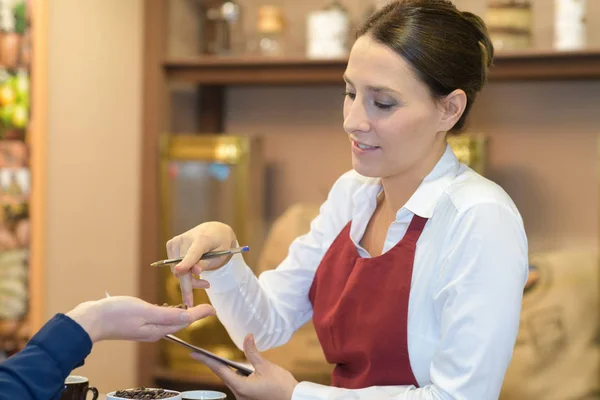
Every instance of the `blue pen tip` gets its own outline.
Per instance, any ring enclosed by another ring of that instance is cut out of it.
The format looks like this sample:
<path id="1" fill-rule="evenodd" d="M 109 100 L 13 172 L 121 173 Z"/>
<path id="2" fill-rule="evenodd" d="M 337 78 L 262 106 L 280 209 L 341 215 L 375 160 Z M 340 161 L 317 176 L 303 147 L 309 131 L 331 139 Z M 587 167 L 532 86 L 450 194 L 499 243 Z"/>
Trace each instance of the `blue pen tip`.
<path id="1" fill-rule="evenodd" d="M 249 251 L 249 246 L 244 246 L 242 249 L 243 252 Z"/>

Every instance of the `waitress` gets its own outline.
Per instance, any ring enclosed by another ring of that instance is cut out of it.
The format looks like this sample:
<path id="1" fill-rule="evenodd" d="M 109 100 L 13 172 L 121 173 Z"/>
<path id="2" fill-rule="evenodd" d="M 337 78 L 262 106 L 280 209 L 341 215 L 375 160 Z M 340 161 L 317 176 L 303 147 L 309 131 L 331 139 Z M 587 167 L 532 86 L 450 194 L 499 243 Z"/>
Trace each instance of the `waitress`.
<path id="1" fill-rule="evenodd" d="M 493 48 L 482 20 L 469 12 L 460 12 L 448 0 L 410 0 L 393 2 L 373 15 L 359 30 L 345 72 L 344 128 L 348 137 L 353 169 L 337 179 L 307 234 L 296 239 L 279 267 L 256 278 L 241 256 L 198 262 L 203 253 L 237 246 L 236 236 L 229 226 L 216 222 L 206 222 L 168 241 L 168 257 L 186 256 L 173 270 L 181 281 L 185 301 L 190 302 L 190 287 L 205 288 L 220 320 L 257 371 L 247 379 L 208 359 L 197 357 L 211 367 L 240 399 L 272 400 L 337 399 L 497 399 L 517 335 L 523 290 L 527 280 L 528 246 L 521 216 L 505 190 L 458 162 L 445 137 L 462 129 L 476 96 L 486 81 L 487 69 L 493 59 Z M 296 381 L 290 373 L 262 358 L 256 349 L 264 350 L 285 344 L 311 317 L 328 363 L 335 364 L 331 386 Z M 192 280 L 190 272 L 202 272 L 203 280 Z"/>

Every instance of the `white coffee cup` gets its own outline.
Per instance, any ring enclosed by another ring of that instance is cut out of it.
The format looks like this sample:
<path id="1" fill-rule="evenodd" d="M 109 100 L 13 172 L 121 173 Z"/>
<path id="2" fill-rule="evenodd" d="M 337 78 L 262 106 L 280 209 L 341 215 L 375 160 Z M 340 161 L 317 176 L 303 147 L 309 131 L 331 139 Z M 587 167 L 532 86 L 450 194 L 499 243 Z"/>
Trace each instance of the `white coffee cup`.
<path id="1" fill-rule="evenodd" d="M 225 400 L 227 397 L 225 393 L 220 392 L 216 391 L 204 390 L 196 390 L 194 391 L 186 391 L 181 393 L 182 399 L 187 400 Z"/>
<path id="2" fill-rule="evenodd" d="M 165 389 L 165 391 L 173 394 L 173 396 L 160 400 L 181 400 L 182 398 L 181 393 L 176 391 L 168 390 Z M 115 396 L 116 391 L 115 391 L 108 393 L 106 396 L 106 400 L 131 400 L 120 397 Z M 146 388 L 152 390 L 156 390 L 156 388 Z M 124 389 L 127 390 L 131 390 L 129 389 Z M 133 389 L 135 388 L 130 388 Z"/>

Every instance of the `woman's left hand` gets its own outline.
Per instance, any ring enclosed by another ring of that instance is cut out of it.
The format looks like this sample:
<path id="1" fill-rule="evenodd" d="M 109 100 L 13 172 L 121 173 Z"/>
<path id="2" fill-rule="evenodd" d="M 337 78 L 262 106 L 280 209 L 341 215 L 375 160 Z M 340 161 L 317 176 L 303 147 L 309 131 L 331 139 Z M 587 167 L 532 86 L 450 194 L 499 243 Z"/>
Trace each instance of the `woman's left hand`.
<path id="1" fill-rule="evenodd" d="M 261 356 L 257 349 L 252 335 L 247 335 L 244 341 L 244 353 L 253 366 L 255 371 L 250 376 L 246 377 L 239 375 L 227 366 L 217 361 L 197 353 L 192 353 L 192 358 L 202 362 L 208 366 L 216 375 L 220 377 L 233 393 L 238 400 L 290 400 L 295 388 L 298 383 L 290 372 L 272 363 Z"/>

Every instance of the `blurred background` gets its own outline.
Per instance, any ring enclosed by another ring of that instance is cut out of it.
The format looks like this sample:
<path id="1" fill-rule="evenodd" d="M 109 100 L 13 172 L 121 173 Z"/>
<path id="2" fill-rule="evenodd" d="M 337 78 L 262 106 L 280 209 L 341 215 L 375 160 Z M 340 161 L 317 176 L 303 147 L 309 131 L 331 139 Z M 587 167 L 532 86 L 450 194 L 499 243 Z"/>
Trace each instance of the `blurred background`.
<path id="1" fill-rule="evenodd" d="M 48 318 L 83 301 L 104 296 L 105 289 L 113 295 L 134 295 L 155 303 L 180 303 L 177 281 L 148 267 L 150 263 L 165 257 L 165 240 L 206 220 L 218 219 L 233 225 L 244 244 L 252 246 L 246 259 L 257 273 L 278 266 L 293 238 L 305 232 L 335 179 L 351 167 L 347 141 L 342 128 L 343 71 L 355 28 L 386 1 L 356 0 L 234 0 L 0 0 L 0 358 L 16 353 Z M 461 160 L 502 186 L 515 201 L 524 219 L 530 246 L 531 273 L 524 300 L 519 336 L 502 393 L 502 399 L 584 399 L 599 398 L 598 271 L 600 88 L 600 0 L 454 0 L 457 8 L 479 14 L 487 23 L 497 52 L 487 85 L 476 101 L 465 133 L 452 139 L 453 148 Z M 102 392 L 139 385 L 159 385 L 169 388 L 221 387 L 217 378 L 167 343 L 145 344 L 100 343 L 77 374 L 84 375 Z M 286 345 L 265 355 L 294 373 L 297 378 L 328 383 L 328 371 L 310 322 Z M 179 336 L 229 358 L 242 358 L 216 319 L 206 319 L 189 328 Z M 202 292 L 195 300 L 207 301 Z"/>

